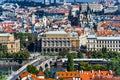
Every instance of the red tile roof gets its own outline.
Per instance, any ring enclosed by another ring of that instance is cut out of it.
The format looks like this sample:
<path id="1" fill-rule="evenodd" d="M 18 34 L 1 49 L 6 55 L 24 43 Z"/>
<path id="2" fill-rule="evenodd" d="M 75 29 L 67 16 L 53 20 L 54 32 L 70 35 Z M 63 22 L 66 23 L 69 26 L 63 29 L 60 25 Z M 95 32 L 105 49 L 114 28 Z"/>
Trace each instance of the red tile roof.
<path id="1" fill-rule="evenodd" d="M 38 71 L 40 72 L 36 75 L 39 76 L 44 76 L 44 73 L 42 71 Z"/>
<path id="2" fill-rule="evenodd" d="M 95 77 L 100 75 L 100 76 L 104 77 L 108 77 L 109 76 L 109 78 L 112 78 L 114 73 L 115 72 L 110 73 L 109 71 L 79 71 L 81 72 L 76 71 L 73 71 L 69 72 L 56 72 L 56 74 L 58 77 L 59 78 L 82 78 L 82 80 L 88 80 L 96 78 Z M 109 74 L 109 75 L 108 75 L 108 74 Z"/>
<path id="3" fill-rule="evenodd" d="M 21 79 L 31 74 L 29 72 L 25 72 L 19 75 L 20 79 Z"/>

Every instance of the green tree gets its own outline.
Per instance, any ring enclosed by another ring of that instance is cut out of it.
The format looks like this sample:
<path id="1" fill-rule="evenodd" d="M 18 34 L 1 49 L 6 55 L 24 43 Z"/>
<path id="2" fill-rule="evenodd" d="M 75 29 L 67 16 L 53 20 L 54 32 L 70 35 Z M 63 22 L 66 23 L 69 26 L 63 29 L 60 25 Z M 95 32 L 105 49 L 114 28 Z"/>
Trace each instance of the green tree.
<path id="1" fill-rule="evenodd" d="M 57 56 L 57 53 L 53 52 L 48 55 L 50 56 Z"/>
<path id="2" fill-rule="evenodd" d="M 92 70 L 92 66 L 86 62 L 80 62 L 78 65 L 78 70 L 88 70 L 86 71 Z"/>
<path id="3" fill-rule="evenodd" d="M 65 80 L 62 78 L 58 78 L 60 79 L 56 79 L 59 80 Z"/>
<path id="4" fill-rule="evenodd" d="M 12 56 L 12 54 L 8 53 L 8 50 L 6 45 L 4 45 L 0 44 L 0 58 L 11 58 Z"/>
<path id="5" fill-rule="evenodd" d="M 67 56 L 68 59 L 67 64 L 67 70 L 70 71 L 74 71 L 74 65 L 73 56 L 69 53 Z"/>
<path id="6" fill-rule="evenodd" d="M 69 53 L 74 57 L 72 58 L 77 58 L 77 54 L 75 53 Z"/>
<path id="7" fill-rule="evenodd" d="M 9 80 L 7 78 L 3 78 L 2 80 Z"/>
<path id="8" fill-rule="evenodd" d="M 20 38 L 20 46 L 22 47 L 23 46 L 27 47 L 28 46 L 35 41 L 36 37 L 34 37 L 32 33 L 16 33 L 14 34 L 16 38 Z"/>
<path id="9" fill-rule="evenodd" d="M 69 52 L 66 50 L 62 50 L 64 51 L 59 52 L 59 55 L 63 57 L 66 57 Z"/>
<path id="10" fill-rule="evenodd" d="M 80 52 L 78 52 L 77 55 L 78 58 L 83 58 L 83 54 Z"/>
<path id="11" fill-rule="evenodd" d="M 100 51 L 99 51 L 96 53 L 97 57 L 95 58 L 103 58 L 103 53 Z"/>
<path id="12" fill-rule="evenodd" d="M 63 56 L 58 55 L 57 59 L 61 59 L 62 57 Z"/>
<path id="13" fill-rule="evenodd" d="M 44 71 L 45 77 L 46 78 L 51 78 L 52 77 L 52 73 L 48 68 Z"/>
<path id="14" fill-rule="evenodd" d="M 0 58 L 5 58 L 5 54 L 2 52 L 0 52 Z"/>
<path id="15" fill-rule="evenodd" d="M 107 53 L 107 49 L 108 48 L 104 47 L 103 46 L 102 51 L 103 54 Z"/>
<path id="16" fill-rule="evenodd" d="M 8 50 L 6 45 L 2 45 L 2 49 L 3 53 L 7 53 Z"/>
<path id="17" fill-rule="evenodd" d="M 38 72 L 37 68 L 36 67 L 32 65 L 28 65 L 27 67 L 27 71 L 33 74 L 37 74 Z"/>
<path id="18" fill-rule="evenodd" d="M 101 65 L 99 64 L 95 64 L 94 66 L 93 64 L 93 69 L 96 70 L 100 70 L 101 69 Z"/>
<path id="19" fill-rule="evenodd" d="M 93 66 L 93 69 L 98 70 L 111 70 L 115 71 L 116 75 L 120 75 L 120 66 L 119 68 L 120 64 L 120 52 L 111 51 L 107 51 L 107 49 L 106 48 L 102 48 L 101 51 L 93 51 L 92 54 L 92 58 L 99 58 L 110 59 L 110 64 L 106 65 L 108 66 L 104 65 L 97 64 Z"/>
<path id="20" fill-rule="evenodd" d="M 24 51 L 20 51 L 18 52 L 13 54 L 15 59 L 23 59 L 24 60 L 29 58 L 30 56 L 29 52 L 26 50 L 22 50 Z"/>
<path id="21" fill-rule="evenodd" d="M 105 65 L 101 65 L 100 70 L 104 71 L 108 70 L 107 66 Z"/>
<path id="22" fill-rule="evenodd" d="M 92 58 L 97 58 L 97 53 L 96 55 L 97 51 L 92 51 Z"/>
<path id="23" fill-rule="evenodd" d="M 28 59 L 30 56 L 29 52 L 26 50 L 22 50 L 24 51 L 20 51 L 18 52 L 13 54 L 13 57 L 16 62 L 17 60 L 20 65 L 23 61 L 24 60 Z"/>
<path id="24" fill-rule="evenodd" d="M 112 58 L 111 60 L 111 64 L 109 65 L 109 69 L 115 71 L 116 76 L 117 75 L 120 75 L 120 59 Z"/>

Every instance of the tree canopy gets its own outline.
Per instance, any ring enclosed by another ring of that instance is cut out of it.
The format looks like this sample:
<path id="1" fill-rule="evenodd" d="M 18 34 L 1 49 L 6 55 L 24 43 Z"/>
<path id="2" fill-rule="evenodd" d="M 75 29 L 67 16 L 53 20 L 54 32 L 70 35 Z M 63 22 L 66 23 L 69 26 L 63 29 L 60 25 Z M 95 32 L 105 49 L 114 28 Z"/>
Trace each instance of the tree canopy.
<path id="1" fill-rule="evenodd" d="M 109 69 L 115 71 L 116 76 L 117 75 L 120 75 L 120 66 L 119 68 L 120 64 L 120 52 L 110 51 L 107 50 L 107 48 L 103 48 L 99 51 L 92 51 L 91 54 L 92 58 L 100 58 L 109 59 L 110 61 L 110 63 L 107 67 L 107 68 L 103 66 L 102 65 L 100 69 L 105 69 L 103 70 Z M 95 64 L 94 69 L 96 69 L 101 66 L 96 65 Z M 96 66 L 97 66 L 97 67 L 96 68 Z"/>
<path id="2" fill-rule="evenodd" d="M 98 71 L 99 70 L 108 70 L 107 65 L 103 65 L 97 64 L 92 65 L 87 62 L 80 62 L 78 65 L 78 70 L 83 70 L 87 71 L 94 70 Z"/>
<path id="3" fill-rule="evenodd" d="M 52 76 L 52 72 L 47 68 L 44 72 L 46 78 L 51 78 Z"/>
<path id="4" fill-rule="evenodd" d="M 86 70 L 87 71 L 92 70 L 92 66 L 86 62 L 80 62 L 78 65 L 78 70 Z"/>
<path id="5" fill-rule="evenodd" d="M 33 74 L 37 74 L 38 72 L 37 68 L 36 67 L 32 65 L 28 65 L 27 67 L 27 71 Z"/>
<path id="6" fill-rule="evenodd" d="M 74 71 L 74 65 L 73 56 L 69 53 L 67 56 L 68 59 L 67 64 L 67 70 L 70 71 Z"/>

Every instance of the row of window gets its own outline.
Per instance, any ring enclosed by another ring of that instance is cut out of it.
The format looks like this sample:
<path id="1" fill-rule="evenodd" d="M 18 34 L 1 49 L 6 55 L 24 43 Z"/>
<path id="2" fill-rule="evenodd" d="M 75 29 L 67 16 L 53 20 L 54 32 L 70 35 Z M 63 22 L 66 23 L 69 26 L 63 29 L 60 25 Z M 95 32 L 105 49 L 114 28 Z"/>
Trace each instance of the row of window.
<path id="1" fill-rule="evenodd" d="M 120 45 L 97 45 L 97 47 L 120 47 Z"/>
<path id="2" fill-rule="evenodd" d="M 43 38 L 43 40 L 69 40 L 71 38 Z"/>
<path id="3" fill-rule="evenodd" d="M 96 43 L 94 42 L 101 43 L 120 43 L 120 41 L 100 41 L 92 40 L 88 40 L 88 43 Z"/>
<path id="4" fill-rule="evenodd" d="M 61 44 L 57 44 L 59 43 L 53 44 L 47 43 L 49 44 L 44 43 L 44 46 L 70 46 L 70 43 L 66 44 L 67 43 Z"/>
<path id="5" fill-rule="evenodd" d="M 120 47 L 120 45 L 97 45 L 97 47 L 115 47 Z M 96 47 L 95 45 L 88 45 L 88 47 Z"/>
<path id="6" fill-rule="evenodd" d="M 101 48 L 99 49 L 92 48 L 88 48 L 88 50 L 94 51 L 95 50 L 101 50 Z M 120 51 L 120 49 L 107 49 L 110 51 Z"/>
<path id="7" fill-rule="evenodd" d="M 120 41 L 97 41 L 97 43 L 120 43 Z"/>
<path id="8" fill-rule="evenodd" d="M 69 41 L 67 42 L 64 41 L 64 42 L 59 41 L 61 42 L 55 41 L 57 42 L 51 42 L 51 44 L 48 40 L 47 44 L 45 41 L 43 42 L 44 46 L 70 46 L 70 42 Z"/>
<path id="9" fill-rule="evenodd" d="M 43 41 L 43 43 L 70 43 L 70 41 Z"/>

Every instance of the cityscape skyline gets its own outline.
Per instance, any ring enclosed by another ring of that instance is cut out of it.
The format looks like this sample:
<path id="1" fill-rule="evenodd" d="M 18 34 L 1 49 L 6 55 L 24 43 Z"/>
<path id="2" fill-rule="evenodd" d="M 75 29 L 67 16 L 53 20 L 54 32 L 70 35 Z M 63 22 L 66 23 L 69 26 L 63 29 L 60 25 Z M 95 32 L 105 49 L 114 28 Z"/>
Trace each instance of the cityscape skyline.
<path id="1" fill-rule="evenodd" d="M 75 0 L 78 2 L 99 2 L 104 0 Z M 44 0 L 32 0 L 30 1 L 40 2 L 44 2 Z M 66 2 L 74 2 L 74 0 L 65 0 Z M 0 2 L 7 1 L 5 0 L 0 0 Z M 17 0 L 20 1 L 25 1 L 23 0 Z M 61 1 L 61 0 L 57 0 L 57 1 Z M 11 1 L 12 1 L 13 0 L 11 0 Z M 63 1 L 65 1 L 63 0 L 62 0 Z"/>
<path id="2" fill-rule="evenodd" d="M 24 0 L 20 1 L 16 0 L 9 0 L 0 4 L 0 80 L 120 80 L 120 0 L 108 0 L 104 1 L 98 0 L 44 0 L 42 2 L 33 2 L 30 0 Z M 78 1 L 85 1 L 83 2 L 76 2 Z M 36 1 L 41 1 L 39 0 L 33 0 Z"/>

